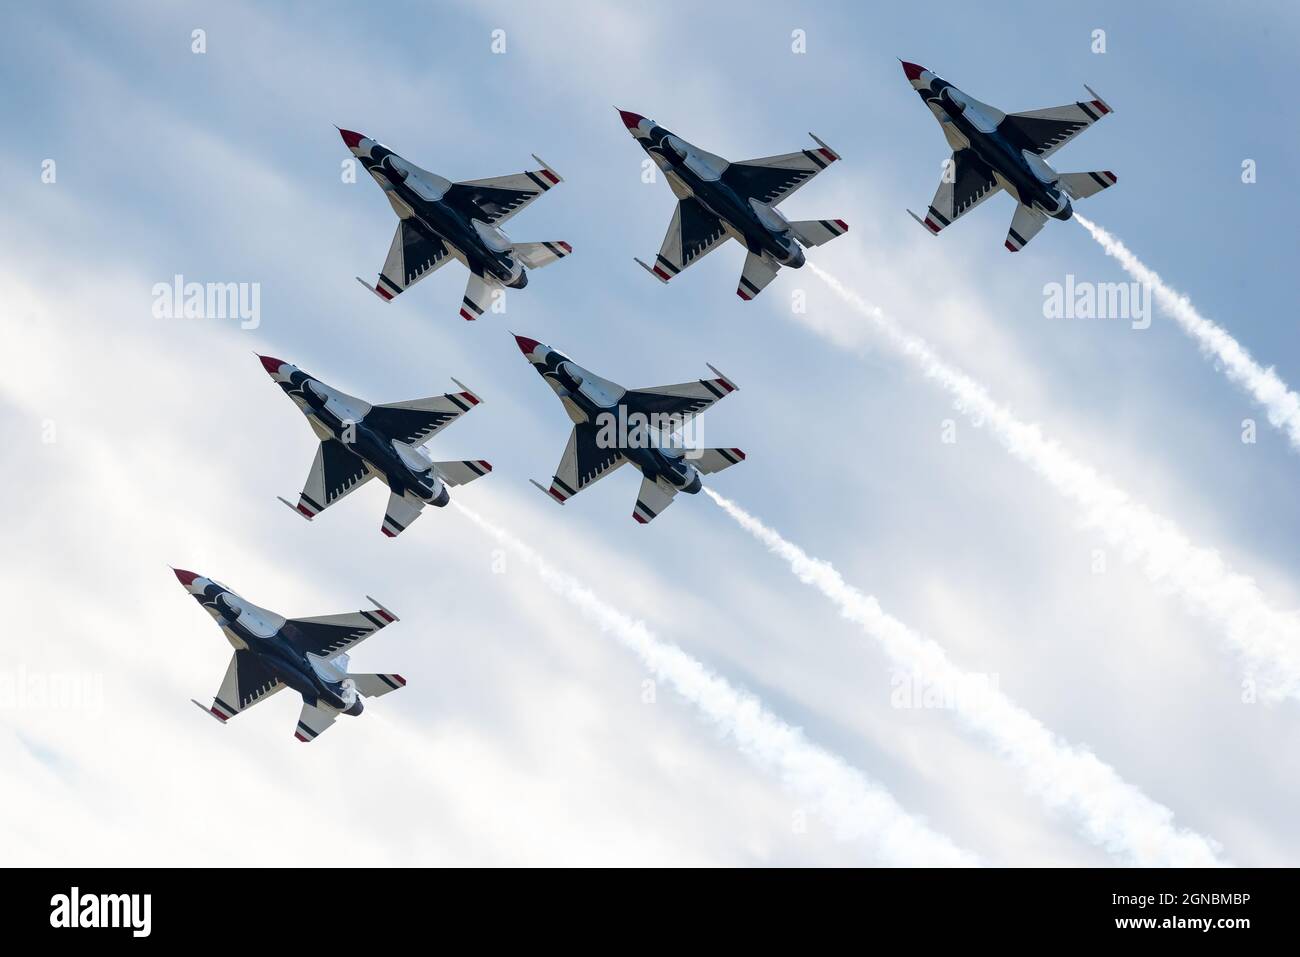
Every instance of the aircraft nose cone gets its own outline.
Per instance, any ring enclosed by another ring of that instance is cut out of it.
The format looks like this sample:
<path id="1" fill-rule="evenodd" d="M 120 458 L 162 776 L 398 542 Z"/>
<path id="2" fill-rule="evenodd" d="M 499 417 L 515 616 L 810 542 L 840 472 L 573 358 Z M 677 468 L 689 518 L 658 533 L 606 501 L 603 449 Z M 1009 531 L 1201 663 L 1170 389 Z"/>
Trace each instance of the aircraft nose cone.
<path id="1" fill-rule="evenodd" d="M 182 585 L 189 589 L 192 582 L 199 576 L 193 572 L 181 569 L 173 569 L 175 575 Z"/>
<path id="2" fill-rule="evenodd" d="M 629 130 L 636 129 L 645 118 L 638 114 L 631 112 L 622 110 L 618 110 L 619 114 L 626 126 Z"/>
<path id="3" fill-rule="evenodd" d="M 358 145 L 361 139 L 365 138 L 362 134 L 349 130 L 338 128 L 341 136 L 346 145 L 351 149 L 355 149 Z"/>
<path id="4" fill-rule="evenodd" d="M 921 73 L 926 71 L 926 68 L 917 64 L 900 60 L 901 64 L 906 76 L 909 81 L 915 80 L 919 77 Z"/>
<path id="5" fill-rule="evenodd" d="M 258 355 L 261 363 L 267 372 L 272 375 L 277 374 L 282 366 L 287 364 L 283 360 L 272 357 Z"/>
<path id="6" fill-rule="evenodd" d="M 541 345 L 537 340 L 517 335 L 515 335 L 516 341 L 524 356 L 529 356 Z"/>

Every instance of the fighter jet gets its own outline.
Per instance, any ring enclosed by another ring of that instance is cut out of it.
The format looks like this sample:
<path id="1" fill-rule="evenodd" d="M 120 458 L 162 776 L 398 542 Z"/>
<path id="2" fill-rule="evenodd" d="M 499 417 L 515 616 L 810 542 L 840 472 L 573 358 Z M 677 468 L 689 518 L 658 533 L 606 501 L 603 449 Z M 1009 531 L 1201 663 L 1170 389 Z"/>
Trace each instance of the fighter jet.
<path id="1" fill-rule="evenodd" d="M 701 475 L 716 473 L 745 459 L 745 453 L 735 448 L 688 449 L 680 442 L 679 429 L 737 387 L 713 366 L 708 366 L 717 378 L 632 391 L 592 373 L 555 350 L 527 337 L 515 336 L 522 353 L 557 394 L 575 426 L 549 488 L 532 483 L 560 504 L 630 461 L 643 475 L 632 518 L 645 525 L 669 507 L 678 491 L 696 495 L 702 487 Z"/>
<path id="2" fill-rule="evenodd" d="M 338 390 L 276 357 L 258 356 L 264 368 L 304 414 L 321 442 L 297 506 L 280 497 L 280 501 L 308 520 L 377 476 L 390 488 L 390 497 L 381 529 L 387 537 L 396 537 L 418 518 L 425 504 L 443 508 L 450 499 L 448 487 L 466 484 L 490 472 L 493 467 L 484 460 L 432 461 L 421 447 L 454 420 L 480 403 L 481 399 L 453 378 L 462 392 L 375 406 Z"/>
<path id="3" fill-rule="evenodd" d="M 405 686 L 406 680 L 397 674 L 348 674 L 349 652 L 370 635 L 399 619 L 372 598 L 373 609 L 323 617 L 290 619 L 255 605 L 219 583 L 186 570 L 173 569 L 178 580 L 213 617 L 235 650 L 221 685 L 210 708 L 191 698 L 197 706 L 223 723 L 288 686 L 301 695 L 304 702 L 294 737 L 308 743 L 329 727 L 340 714 L 355 716 L 363 713 L 362 697 L 378 697 Z"/>
<path id="4" fill-rule="evenodd" d="M 845 233 L 849 227 L 842 219 L 789 222 L 775 207 L 839 157 L 823 141 L 809 133 L 819 148 L 731 163 L 684 140 L 652 120 L 635 113 L 618 110 L 628 130 L 662 171 L 679 202 L 654 266 L 635 260 L 664 284 L 731 237 L 742 243 L 748 251 L 736 294 L 743 300 L 753 300 L 774 277 L 781 266 L 801 267 L 805 261 L 804 247 L 819 246 Z"/>
<path id="5" fill-rule="evenodd" d="M 400 221 L 386 260 L 373 287 L 357 276 L 358 282 L 388 302 L 454 257 L 469 268 L 471 274 L 459 314 L 468 321 L 480 317 L 503 287 L 523 289 L 529 279 L 526 269 L 538 269 L 570 254 L 573 248 L 566 242 L 512 243 L 500 226 L 563 179 L 536 155 L 532 156 L 543 168 L 505 176 L 456 183 L 414 165 L 378 142 L 353 131 L 339 129 L 344 142 L 380 186 Z"/>
<path id="6" fill-rule="evenodd" d="M 1046 109 L 1008 114 L 979 101 L 917 64 L 900 61 L 907 78 L 937 119 L 953 152 L 925 218 L 907 212 L 934 235 L 1003 188 L 1018 202 L 1005 243 L 1010 252 L 1020 251 L 1050 219 L 1067 220 L 1073 215 L 1071 200 L 1083 200 L 1117 183 L 1117 177 L 1110 171 L 1059 174 L 1046 161 L 1054 152 L 1112 110 L 1091 88 L 1084 86 L 1094 99 Z"/>

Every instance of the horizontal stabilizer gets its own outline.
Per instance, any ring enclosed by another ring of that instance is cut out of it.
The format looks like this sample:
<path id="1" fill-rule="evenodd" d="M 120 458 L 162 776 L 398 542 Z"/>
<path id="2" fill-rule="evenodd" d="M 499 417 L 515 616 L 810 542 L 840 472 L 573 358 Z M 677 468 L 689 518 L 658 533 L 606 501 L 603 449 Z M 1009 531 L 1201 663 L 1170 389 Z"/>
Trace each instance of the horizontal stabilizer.
<path id="1" fill-rule="evenodd" d="M 849 228 L 843 220 L 830 220 L 797 221 L 789 223 L 791 230 L 800 243 L 806 247 L 813 247 L 822 245 L 839 236 L 843 235 Z"/>
<path id="2" fill-rule="evenodd" d="M 354 682 L 358 692 L 365 697 L 378 697 L 405 686 L 406 680 L 399 674 L 350 674 L 349 676 Z"/>
<path id="3" fill-rule="evenodd" d="M 1045 225 L 1048 217 L 1038 210 L 1018 203 L 1011 224 L 1005 243 L 1006 248 L 1012 252 L 1017 252 L 1025 246 Z"/>
<path id="4" fill-rule="evenodd" d="M 469 322 L 478 319 L 491 304 L 495 290 L 503 288 L 497 283 L 488 278 L 482 273 L 471 271 L 468 280 L 460 311 L 460 316 Z"/>
<path id="5" fill-rule="evenodd" d="M 1117 178 L 1113 172 L 1107 171 L 1093 171 L 1089 172 L 1061 174 L 1057 183 L 1074 199 L 1079 200 L 1087 198 L 1112 186 L 1117 182 Z"/>
<path id="6" fill-rule="evenodd" d="M 721 471 L 744 460 L 746 456 L 742 450 L 734 448 L 715 448 L 688 452 L 687 459 L 703 474 L 713 474 Z"/>
<path id="7" fill-rule="evenodd" d="M 517 243 L 513 245 L 513 250 L 523 265 L 530 269 L 539 269 L 571 254 L 573 249 L 569 243 L 562 241 L 553 241 L 549 242 L 539 242 Z"/>
<path id="8" fill-rule="evenodd" d="M 736 293 L 742 300 L 749 301 L 758 295 L 775 277 L 780 267 L 770 256 L 758 254 L 751 251 L 747 255 Z"/>
<path id="9" fill-rule="evenodd" d="M 381 524 L 381 530 L 384 535 L 391 538 L 395 538 L 408 528 L 422 513 L 423 502 L 414 496 L 403 494 L 397 494 L 391 490 L 384 518 Z"/>
<path id="10" fill-rule="evenodd" d="M 648 524 L 673 502 L 677 490 L 663 482 L 643 477 L 632 517 L 640 524 Z"/>
<path id="11" fill-rule="evenodd" d="M 338 712 L 319 708 L 313 705 L 304 703 L 295 732 L 295 737 L 301 742 L 310 742 L 330 727 L 338 716 Z"/>
<path id="12" fill-rule="evenodd" d="M 467 484 L 493 470 L 491 464 L 484 460 L 456 460 L 452 461 L 435 462 L 434 466 L 441 475 L 447 485 L 456 486 Z"/>

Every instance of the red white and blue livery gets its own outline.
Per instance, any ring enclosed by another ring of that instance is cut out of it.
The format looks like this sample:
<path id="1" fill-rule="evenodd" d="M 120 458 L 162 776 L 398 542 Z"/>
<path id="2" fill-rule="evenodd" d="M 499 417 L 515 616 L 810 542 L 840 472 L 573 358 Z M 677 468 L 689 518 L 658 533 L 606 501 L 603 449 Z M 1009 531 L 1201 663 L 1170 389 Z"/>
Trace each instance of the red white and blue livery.
<path id="1" fill-rule="evenodd" d="M 506 288 L 522 289 L 528 282 L 527 269 L 538 269 L 570 254 L 573 248 L 564 241 L 513 243 L 502 229 L 504 223 L 563 180 L 548 164 L 533 155 L 542 168 L 511 175 L 457 183 L 417 166 L 364 134 L 340 129 L 345 144 L 382 190 L 400 220 L 387 257 L 373 287 L 358 277 L 358 281 L 387 302 L 454 258 L 469 268 L 470 276 L 460 309 L 461 318 L 474 321 L 499 301 Z"/>
<path id="2" fill-rule="evenodd" d="M 776 207 L 840 157 L 828 145 L 810 133 L 818 148 L 736 162 L 730 162 L 683 139 L 652 120 L 635 113 L 619 110 L 624 125 L 663 173 L 679 202 L 654 266 L 635 260 L 664 284 L 730 238 L 742 244 L 748 252 L 736 293 L 743 300 L 753 300 L 772 280 L 783 265 L 798 269 L 806 263 L 804 248 L 818 246 L 846 233 L 848 225 L 841 219 L 789 221 Z"/>
<path id="3" fill-rule="evenodd" d="M 1092 99 L 1040 110 L 1008 114 L 974 98 L 920 65 L 900 60 L 907 79 L 936 118 L 954 155 L 944 166 L 941 183 L 923 218 L 910 210 L 911 216 L 934 235 L 1004 188 L 1018 203 L 1004 244 L 1011 253 L 1021 250 L 1050 219 L 1067 220 L 1073 215 L 1072 200 L 1083 200 L 1114 185 L 1118 179 L 1110 170 L 1059 174 L 1046 162 L 1051 155 L 1113 109 L 1087 86 Z"/>
<path id="4" fill-rule="evenodd" d="M 381 530 L 387 537 L 396 537 L 418 518 L 425 506 L 444 507 L 450 500 L 449 487 L 467 484 L 491 471 L 492 467 L 486 460 L 433 461 L 423 446 L 448 425 L 479 404 L 482 400 L 461 383 L 455 382 L 463 391 L 397 403 L 374 405 L 330 386 L 282 359 L 258 356 L 265 370 L 303 413 L 321 442 L 297 504 L 279 499 L 309 521 L 336 502 L 377 477 L 389 487 L 390 495 Z"/>
<path id="5" fill-rule="evenodd" d="M 745 459 L 745 454 L 737 448 L 687 448 L 680 433 L 695 417 L 737 389 L 731 380 L 710 365 L 715 377 L 673 385 L 629 390 L 582 367 L 563 354 L 531 338 L 515 336 L 520 350 L 559 398 L 574 425 L 560 463 L 548 488 L 532 482 L 560 505 L 601 478 L 630 463 L 643 474 L 632 518 L 647 525 L 670 505 L 678 492 L 697 494 L 702 487 L 701 476 L 719 472 Z"/>
<path id="6" fill-rule="evenodd" d="M 225 675 L 211 705 L 195 704 L 223 724 L 287 687 L 299 693 L 304 701 L 294 735 L 299 741 L 310 742 L 331 726 L 339 715 L 359 716 L 364 709 L 362 698 L 381 696 L 405 686 L 406 680 L 396 673 L 351 674 L 348 670 L 350 653 L 369 636 L 399 619 L 372 598 L 373 608 L 350 613 L 293 620 L 254 604 L 218 582 L 187 570 L 173 569 L 184 589 L 214 618 L 234 650 Z"/>

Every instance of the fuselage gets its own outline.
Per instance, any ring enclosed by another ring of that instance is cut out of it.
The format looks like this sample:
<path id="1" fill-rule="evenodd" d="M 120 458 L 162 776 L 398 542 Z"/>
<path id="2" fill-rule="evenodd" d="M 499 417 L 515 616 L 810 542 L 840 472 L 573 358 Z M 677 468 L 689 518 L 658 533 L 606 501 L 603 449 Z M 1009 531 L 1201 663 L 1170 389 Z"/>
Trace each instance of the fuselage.
<path id="1" fill-rule="evenodd" d="M 749 250 L 758 254 L 767 253 L 781 265 L 798 268 L 806 262 L 803 249 L 790 233 L 788 225 L 774 207 L 751 203 L 728 185 L 723 175 L 728 162 L 695 146 L 646 118 L 639 118 L 639 125 L 628 127 L 642 147 L 666 175 L 672 177 L 703 206 L 729 226 Z"/>
<path id="2" fill-rule="evenodd" d="M 1010 138 L 1002 126 L 1005 114 L 969 96 L 949 82 L 927 72 L 930 85 L 917 91 L 952 139 L 962 142 L 990 167 L 1001 183 L 1019 202 L 1060 220 L 1068 220 L 1073 213 L 1070 199 L 1056 183 L 1057 175 L 1045 161 Z"/>
<path id="3" fill-rule="evenodd" d="M 441 507 L 449 502 L 448 489 L 431 461 L 417 448 L 398 441 L 366 423 L 367 408 L 356 400 L 287 363 L 283 363 L 274 370 L 268 369 L 283 390 L 312 422 L 346 447 L 380 475 L 395 495 L 410 493 L 426 504 Z"/>
<path id="4" fill-rule="evenodd" d="M 294 626 L 281 616 L 255 605 L 218 583 L 207 580 L 202 595 L 195 596 L 225 630 L 236 649 L 254 654 L 264 666 L 287 686 L 298 692 L 307 704 L 327 707 L 349 715 L 361 714 L 363 706 L 354 684 L 346 675 L 346 656 L 331 660 L 305 655 L 293 647 Z"/>
<path id="5" fill-rule="evenodd" d="M 527 273 L 513 253 L 511 241 L 498 227 L 471 216 L 444 200 L 453 182 L 415 166 L 385 146 L 363 137 L 352 150 L 369 174 L 389 196 L 390 202 L 399 213 L 410 210 L 406 220 L 432 242 L 442 241 L 460 254 L 470 268 L 514 289 L 527 285 Z"/>
<path id="6" fill-rule="evenodd" d="M 672 433 L 673 423 L 667 419 L 657 422 L 651 418 L 629 410 L 622 402 L 626 389 L 583 368 L 557 351 L 538 344 L 532 355 L 536 359 L 542 350 L 547 350 L 542 362 L 534 361 L 534 367 L 557 393 L 574 423 L 590 423 L 597 431 L 598 442 L 602 448 L 615 448 L 650 480 L 662 479 L 680 491 L 692 494 L 699 492 L 702 486 L 699 472 L 685 457 L 686 450 L 675 442 Z"/>

